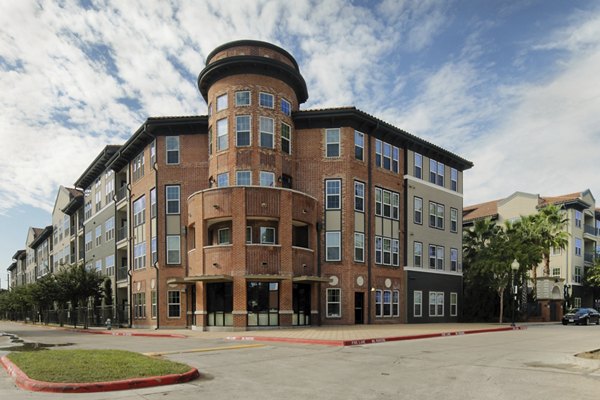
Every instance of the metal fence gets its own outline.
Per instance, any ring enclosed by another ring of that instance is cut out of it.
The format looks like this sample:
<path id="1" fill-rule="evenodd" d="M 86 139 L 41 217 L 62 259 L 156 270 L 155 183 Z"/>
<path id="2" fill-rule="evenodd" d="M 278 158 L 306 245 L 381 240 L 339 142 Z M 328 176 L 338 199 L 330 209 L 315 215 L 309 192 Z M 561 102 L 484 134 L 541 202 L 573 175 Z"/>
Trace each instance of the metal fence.
<path id="1" fill-rule="evenodd" d="M 68 309 L 48 310 L 39 312 L 34 310 L 15 312 L 8 312 L 3 317 L 8 320 L 19 321 L 36 324 L 50 324 L 89 327 L 105 327 L 109 318 L 112 326 L 125 326 L 129 324 L 129 308 L 127 304 L 117 307 L 111 306 L 89 307 L 81 307 Z"/>

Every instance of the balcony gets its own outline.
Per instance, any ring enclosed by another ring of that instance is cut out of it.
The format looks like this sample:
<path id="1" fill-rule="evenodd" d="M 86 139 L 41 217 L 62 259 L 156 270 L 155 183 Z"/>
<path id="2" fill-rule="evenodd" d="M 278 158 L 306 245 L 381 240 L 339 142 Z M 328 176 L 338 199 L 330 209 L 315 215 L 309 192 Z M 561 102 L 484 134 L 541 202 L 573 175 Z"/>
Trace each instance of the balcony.
<path id="1" fill-rule="evenodd" d="M 127 196 L 127 187 L 128 186 L 124 185 L 117 189 L 116 194 L 116 199 L 117 203 L 126 198 Z"/>
<path id="2" fill-rule="evenodd" d="M 128 276 L 127 270 L 128 272 L 128 267 L 126 266 L 122 266 L 117 268 L 117 281 L 120 281 L 127 280 Z"/>
<path id="3" fill-rule="evenodd" d="M 117 234 L 116 236 L 117 242 L 127 239 L 128 233 L 127 226 L 124 226 L 117 229 Z"/>
<path id="4" fill-rule="evenodd" d="M 293 269 L 293 276 L 316 276 L 315 255 L 313 250 L 307 248 L 297 247 L 292 247 Z"/>
<path id="5" fill-rule="evenodd" d="M 584 233 L 589 235 L 596 236 L 598 235 L 598 231 L 596 227 L 591 225 L 586 225 L 588 224 L 584 225 Z"/>
<path id="6" fill-rule="evenodd" d="M 281 264 L 280 259 L 281 247 L 278 245 L 246 245 L 246 273 L 250 275 L 277 275 L 281 273 Z"/>

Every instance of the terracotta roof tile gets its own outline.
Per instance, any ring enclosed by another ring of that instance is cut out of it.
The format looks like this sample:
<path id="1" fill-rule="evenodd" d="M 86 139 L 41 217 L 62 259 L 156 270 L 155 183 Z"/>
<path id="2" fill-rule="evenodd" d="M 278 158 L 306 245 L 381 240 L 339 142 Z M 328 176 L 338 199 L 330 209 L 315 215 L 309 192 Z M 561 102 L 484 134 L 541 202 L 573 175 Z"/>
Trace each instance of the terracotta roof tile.
<path id="1" fill-rule="evenodd" d="M 463 208 L 463 220 L 468 221 L 494 216 L 498 214 L 498 200 L 494 200 L 487 202 L 473 205 L 469 206 Z"/>
<path id="2" fill-rule="evenodd" d="M 580 198 L 582 194 L 581 192 L 577 192 L 573 193 L 563 195 L 544 197 L 540 197 L 540 206 L 542 206 L 550 204 L 559 204 L 570 201 L 576 200 Z"/>

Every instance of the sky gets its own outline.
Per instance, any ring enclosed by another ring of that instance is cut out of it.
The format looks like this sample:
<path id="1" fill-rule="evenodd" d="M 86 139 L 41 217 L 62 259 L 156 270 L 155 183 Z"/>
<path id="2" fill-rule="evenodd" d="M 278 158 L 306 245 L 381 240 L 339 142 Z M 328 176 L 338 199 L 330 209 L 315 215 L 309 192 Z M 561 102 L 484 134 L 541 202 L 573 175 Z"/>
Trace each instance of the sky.
<path id="1" fill-rule="evenodd" d="M 106 144 L 123 144 L 148 117 L 206 114 L 207 108 L 195 84 L 207 55 L 216 47 L 231 40 L 248 39 L 268 41 L 283 47 L 295 57 L 308 86 L 309 100 L 300 109 L 353 106 L 474 162 L 475 166 L 464 173 L 464 205 L 505 197 L 516 191 L 553 195 L 589 190 L 600 199 L 597 153 L 600 149 L 600 2 L 571 0 L 388 0 L 374 1 L 320 0 L 268 1 L 214 0 L 104 0 L 60 1 L 0 0 L 0 271 L 1 287 L 6 288 L 6 270 L 15 251 L 24 247 L 28 226 L 42 227 L 51 224 L 51 213 L 59 185 L 71 186 Z"/>

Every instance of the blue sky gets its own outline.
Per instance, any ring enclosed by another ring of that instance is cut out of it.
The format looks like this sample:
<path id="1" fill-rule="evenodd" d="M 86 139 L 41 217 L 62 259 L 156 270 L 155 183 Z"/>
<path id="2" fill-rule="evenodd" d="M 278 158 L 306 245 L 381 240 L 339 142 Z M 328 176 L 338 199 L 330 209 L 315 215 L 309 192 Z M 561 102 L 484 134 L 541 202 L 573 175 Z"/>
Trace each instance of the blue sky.
<path id="1" fill-rule="evenodd" d="M 254 39 L 274 42 L 294 55 L 307 82 L 310 97 L 303 109 L 352 105 L 473 161 L 476 166 L 465 174 L 464 201 L 469 204 L 507 196 L 517 190 L 554 196 L 589 189 L 598 197 L 600 193 L 597 164 L 600 135 L 600 2 L 572 0 L 456 1 L 420 0 L 348 1 L 344 0 L 244 1 L 56 1 L 0 0 L 0 137 L 4 154 L 0 160 L 0 276 L 6 288 L 6 269 L 15 251 L 24 246 L 28 226 L 48 226 L 58 185 L 70 186 L 106 144 L 121 144 L 150 116 L 206 114 L 206 106 L 195 85 L 207 54 L 219 44 L 238 39 Z"/>

